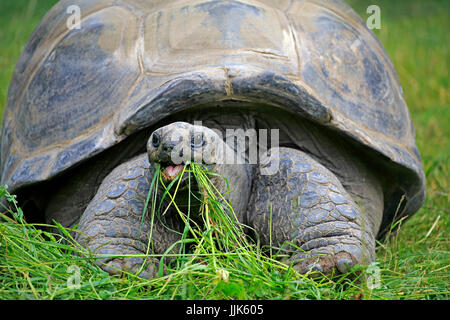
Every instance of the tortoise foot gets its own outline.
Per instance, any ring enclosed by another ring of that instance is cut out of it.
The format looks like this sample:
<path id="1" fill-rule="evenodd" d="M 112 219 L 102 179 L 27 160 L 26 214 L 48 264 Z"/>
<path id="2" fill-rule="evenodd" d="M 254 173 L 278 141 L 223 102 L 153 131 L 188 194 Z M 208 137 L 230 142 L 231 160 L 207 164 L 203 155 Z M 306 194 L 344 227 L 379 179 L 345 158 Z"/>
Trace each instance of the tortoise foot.
<path id="1" fill-rule="evenodd" d="M 150 258 L 145 259 L 141 257 L 125 257 L 123 258 L 117 258 L 107 259 L 103 259 L 96 261 L 97 265 L 98 265 L 105 271 L 112 275 L 119 275 L 125 272 L 134 274 L 142 278 L 146 279 L 150 279 L 158 277 L 159 264 L 159 260 L 155 258 L 150 259 Z M 166 268 L 167 267 L 163 266 L 163 272 L 166 272 Z"/>
<path id="2" fill-rule="evenodd" d="M 329 242 L 337 242 L 338 244 L 313 249 L 308 252 L 297 253 L 289 259 L 294 262 L 293 267 L 300 273 L 305 274 L 309 274 L 313 276 L 320 274 L 332 275 L 335 274 L 343 274 L 349 272 L 356 264 L 361 264 L 363 255 L 362 253 L 363 249 L 360 244 L 345 244 L 339 243 L 337 239 Z"/>
<path id="3" fill-rule="evenodd" d="M 122 164 L 113 170 L 104 180 L 98 189 L 97 193 L 88 206 L 82 216 L 79 225 L 76 240 L 91 251 L 98 265 L 110 274 L 118 274 L 122 271 L 136 273 L 143 278 L 152 278 L 156 276 L 159 268 L 159 260 L 155 256 L 164 254 L 172 244 L 179 240 L 179 234 L 169 231 L 179 229 L 177 219 L 172 219 L 173 215 L 168 214 L 167 217 L 155 218 L 153 224 L 148 212 L 144 213 L 145 203 L 150 187 L 154 169 L 149 163 L 145 153 Z M 179 248 L 175 246 L 172 250 L 176 251 Z"/>
<path id="4" fill-rule="evenodd" d="M 248 215 L 250 224 L 256 229 L 262 244 L 276 248 L 280 248 L 290 255 L 290 260 L 301 273 L 306 273 L 312 269 L 327 274 L 347 272 L 349 267 L 362 263 L 367 263 L 374 259 L 375 236 L 371 228 L 367 226 L 367 213 L 358 206 L 333 173 L 303 152 L 287 148 L 279 148 L 279 170 L 272 176 L 259 175 L 254 185 Z"/>

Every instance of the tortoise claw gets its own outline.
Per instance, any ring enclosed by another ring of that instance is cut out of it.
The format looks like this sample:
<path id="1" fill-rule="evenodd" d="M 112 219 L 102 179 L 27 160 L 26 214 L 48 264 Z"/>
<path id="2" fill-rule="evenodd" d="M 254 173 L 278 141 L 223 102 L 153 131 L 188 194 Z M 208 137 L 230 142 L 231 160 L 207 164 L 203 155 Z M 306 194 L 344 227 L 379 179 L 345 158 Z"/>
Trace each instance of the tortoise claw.
<path id="1" fill-rule="evenodd" d="M 294 267 L 299 273 L 303 274 L 307 274 L 312 277 L 315 277 L 321 274 L 330 275 L 340 274 L 344 274 L 350 271 L 352 267 L 353 267 L 361 262 L 350 253 L 341 251 L 335 255 L 326 255 L 300 259 L 298 257 L 294 259 L 295 262 Z"/>
<path id="2" fill-rule="evenodd" d="M 144 259 L 140 258 L 115 258 L 106 262 L 102 262 L 98 261 L 97 264 L 105 271 L 112 275 L 118 275 L 124 272 L 132 273 L 144 279 L 152 279 L 158 277 L 158 269 L 159 263 L 156 258 L 147 263 Z M 167 269 L 164 264 L 163 270 L 163 274 L 167 274 Z"/>

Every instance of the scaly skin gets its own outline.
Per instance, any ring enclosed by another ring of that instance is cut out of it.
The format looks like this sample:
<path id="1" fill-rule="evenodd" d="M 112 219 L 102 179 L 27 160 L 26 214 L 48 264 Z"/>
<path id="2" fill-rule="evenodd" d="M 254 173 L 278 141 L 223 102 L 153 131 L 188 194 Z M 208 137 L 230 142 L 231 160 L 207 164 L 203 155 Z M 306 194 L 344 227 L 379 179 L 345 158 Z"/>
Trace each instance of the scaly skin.
<path id="1" fill-rule="evenodd" d="M 253 186 L 248 213 L 248 222 L 257 230 L 262 244 L 270 245 L 269 235 L 272 234 L 272 246 L 285 249 L 293 253 L 290 259 L 294 261 L 295 265 L 301 273 L 305 273 L 312 268 L 323 273 L 346 272 L 348 267 L 364 261 L 372 260 L 374 256 L 374 237 L 361 227 L 364 225 L 360 209 L 352 199 L 335 176 L 327 169 L 302 152 L 294 149 L 286 148 L 279 148 L 279 170 L 273 175 L 256 175 Z M 270 232 L 270 210 L 272 210 L 272 229 Z M 325 256 L 316 259 L 320 254 Z M 290 241 L 293 245 L 285 245 Z M 294 246 L 298 247 L 302 250 L 296 250 Z"/>
<path id="2" fill-rule="evenodd" d="M 150 165 L 146 154 L 142 154 L 115 168 L 105 179 L 99 188 L 97 193 L 83 214 L 79 224 L 77 239 L 86 247 L 96 254 L 105 255 L 146 254 L 151 226 L 151 221 L 147 214 L 143 221 L 139 238 L 139 230 L 146 199 L 154 172 L 154 167 Z M 117 274 L 122 270 L 134 273 L 139 270 L 144 262 L 149 265 L 139 275 L 144 278 L 150 278 L 156 275 L 159 260 L 155 259 L 150 261 L 140 257 L 125 257 L 123 258 L 104 258 L 97 261 L 102 268 L 111 274 Z M 163 254 L 174 243 L 180 239 L 179 235 L 166 229 L 159 219 L 154 219 L 152 234 L 152 240 L 149 253 Z M 164 224 L 175 230 L 179 229 L 180 225 L 176 215 L 167 214 L 163 219 Z"/>
<path id="3" fill-rule="evenodd" d="M 288 250 L 291 261 L 301 274 L 313 270 L 329 274 L 337 272 L 343 273 L 356 264 L 369 262 L 374 259 L 375 236 L 372 228 L 365 228 L 369 216 L 353 200 L 333 173 L 303 152 L 289 148 L 271 149 L 272 154 L 279 150 L 279 169 L 270 175 L 261 175 L 262 169 L 274 167 L 275 157 L 262 163 L 255 174 L 250 164 L 220 164 L 214 163 L 221 152 L 208 152 L 209 169 L 227 178 L 233 191 L 229 195 L 239 220 L 255 229 L 263 245 L 270 245 Z M 182 153 L 185 157 L 188 150 L 192 157 L 211 147 L 213 143 L 218 143 L 224 150 L 228 147 L 215 132 L 205 127 L 194 127 L 186 123 L 176 122 L 154 131 L 147 144 L 148 155 L 140 155 L 114 169 L 104 180 L 94 198 L 82 216 L 79 227 L 81 232 L 79 238 L 84 245 L 97 254 L 142 254 L 146 252 L 151 219 L 147 216 L 144 220 L 140 240 L 138 235 L 142 212 L 154 171 L 154 163 L 174 167 L 170 162 L 174 155 L 179 158 Z M 151 253 L 163 253 L 181 236 L 166 229 L 159 221 L 155 220 L 152 238 Z M 98 263 L 107 271 L 114 274 L 123 270 L 136 272 L 145 260 L 141 257 L 103 259 Z M 168 212 L 164 217 L 164 224 L 175 230 L 181 231 L 181 223 L 174 212 Z M 155 276 L 158 262 L 155 258 L 140 275 L 147 278 Z M 201 130 L 204 139 L 192 139 Z M 195 147 L 189 148 L 190 140 Z"/>

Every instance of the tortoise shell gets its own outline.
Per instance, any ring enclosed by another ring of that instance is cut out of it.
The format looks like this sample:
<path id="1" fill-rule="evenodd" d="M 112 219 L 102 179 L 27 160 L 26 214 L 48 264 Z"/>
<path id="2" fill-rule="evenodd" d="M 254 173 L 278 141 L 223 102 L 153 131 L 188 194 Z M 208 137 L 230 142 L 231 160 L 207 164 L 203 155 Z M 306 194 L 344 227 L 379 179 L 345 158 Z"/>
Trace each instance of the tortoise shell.
<path id="1" fill-rule="evenodd" d="M 7 184 L 13 192 L 24 186 L 47 180 L 60 173 L 118 143 L 133 133 L 150 126 L 171 114 L 202 103 L 227 99 L 261 102 L 283 108 L 342 134 L 370 150 L 390 167 L 401 173 L 392 177 L 394 188 L 390 195 L 393 208 L 403 202 L 399 216 L 415 212 L 422 204 L 425 191 L 425 180 L 421 160 L 415 142 L 415 134 L 395 69 L 381 44 L 355 12 L 341 1 L 301 0 L 284 1 L 260 0 L 218 1 L 198 0 L 193 1 L 171 0 L 85 0 L 79 2 L 82 20 L 80 29 L 69 29 L 67 9 L 74 1 L 62 0 L 50 10 L 32 34 L 17 63 L 9 89 L 6 109 L 3 119 L 1 147 L 1 184 Z"/>

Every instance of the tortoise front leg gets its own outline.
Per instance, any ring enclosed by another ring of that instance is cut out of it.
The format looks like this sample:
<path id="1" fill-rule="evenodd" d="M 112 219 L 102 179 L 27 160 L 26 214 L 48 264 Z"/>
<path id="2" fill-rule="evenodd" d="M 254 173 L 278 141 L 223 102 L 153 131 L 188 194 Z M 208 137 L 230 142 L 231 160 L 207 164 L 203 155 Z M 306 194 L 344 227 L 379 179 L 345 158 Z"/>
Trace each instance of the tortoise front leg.
<path id="1" fill-rule="evenodd" d="M 248 219 L 250 226 L 254 227 L 259 235 L 262 244 L 288 249 L 291 253 L 290 259 L 301 273 L 305 273 L 312 269 L 328 274 L 335 272 L 342 273 L 346 272 L 348 267 L 361 263 L 366 263 L 374 259 L 374 251 L 375 237 L 370 228 L 366 229 L 364 214 L 360 208 L 346 191 L 333 173 L 301 151 L 287 148 L 279 148 L 279 169 L 274 175 L 262 175 L 258 173 L 254 182 L 248 213 Z M 269 161 L 268 166 L 274 166 Z M 285 245 L 288 241 L 292 245 Z"/>
<path id="2" fill-rule="evenodd" d="M 150 217 L 146 214 L 141 226 L 142 214 L 155 170 L 149 163 L 147 154 L 142 154 L 117 167 L 104 179 L 95 196 L 86 209 L 81 218 L 76 239 L 84 246 L 90 250 L 96 255 L 142 255 L 138 257 L 108 257 L 95 260 L 99 266 L 110 274 L 119 274 L 121 270 L 134 273 L 140 269 L 143 263 L 147 265 L 139 275 L 144 278 L 151 278 L 156 276 L 159 262 L 156 258 L 146 259 L 142 256 L 150 249 L 149 253 L 163 254 L 173 244 L 181 238 L 177 233 L 169 231 L 166 226 L 174 230 L 179 229 L 179 224 L 175 216 L 168 214 L 164 216 L 164 222 L 155 217 L 152 230 Z M 150 248 L 148 243 L 151 230 L 152 234 Z"/>

